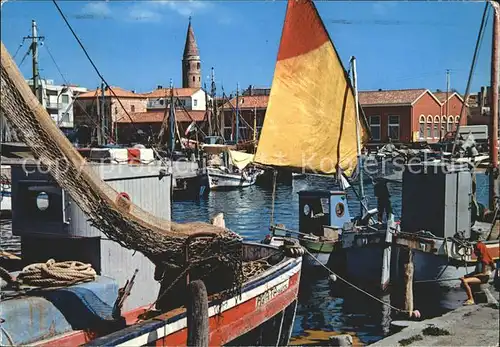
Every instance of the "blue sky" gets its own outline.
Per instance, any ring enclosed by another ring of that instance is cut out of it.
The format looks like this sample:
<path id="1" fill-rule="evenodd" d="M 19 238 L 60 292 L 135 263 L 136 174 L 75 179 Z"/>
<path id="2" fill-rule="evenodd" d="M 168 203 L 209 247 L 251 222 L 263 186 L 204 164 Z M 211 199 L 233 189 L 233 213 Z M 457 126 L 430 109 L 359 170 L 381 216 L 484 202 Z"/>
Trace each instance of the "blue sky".
<path id="1" fill-rule="evenodd" d="M 181 85 L 181 61 L 189 15 L 191 17 L 201 55 L 203 74 L 208 86 L 210 67 L 215 67 L 218 92 L 222 83 L 227 94 L 236 89 L 237 82 L 242 87 L 271 85 L 287 1 L 95 1 L 83 2 L 66 0 L 58 2 L 109 84 L 140 92 L 152 90 L 157 85 L 167 86 L 171 77 L 177 87 Z M 451 69 L 451 87 L 464 91 L 483 9 L 485 2 L 411 1 L 378 1 L 324 1 L 315 3 L 345 66 L 352 54 L 357 57 L 359 90 L 419 88 L 446 89 L 445 69 Z M 32 18 L 38 22 L 40 34 L 45 36 L 45 47 L 40 48 L 41 77 L 53 79 L 58 83 L 64 82 L 47 52 L 51 52 L 65 77 L 71 83 L 94 89 L 99 83 L 99 79 L 51 1 L 29 1 L 11 0 L 2 6 L 1 39 L 13 55 L 24 37 L 29 34 Z M 481 85 L 489 84 L 491 33 L 491 13 L 474 78 L 472 91 L 477 91 Z M 29 56 L 20 68 L 27 78 L 31 76 L 31 61 Z M 14 59 L 19 64 L 28 46 L 26 42 Z"/>

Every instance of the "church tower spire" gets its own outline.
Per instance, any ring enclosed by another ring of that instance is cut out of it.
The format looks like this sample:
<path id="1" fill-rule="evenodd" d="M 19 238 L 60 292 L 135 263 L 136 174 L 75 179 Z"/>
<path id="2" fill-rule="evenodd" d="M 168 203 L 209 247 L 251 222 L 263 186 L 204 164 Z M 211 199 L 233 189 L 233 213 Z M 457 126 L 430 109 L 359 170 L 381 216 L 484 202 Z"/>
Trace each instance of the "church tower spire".
<path id="1" fill-rule="evenodd" d="M 183 88 L 201 88 L 201 62 L 197 45 L 193 29 L 191 23 L 191 17 L 189 17 L 189 21 L 182 63 L 183 81 Z"/>

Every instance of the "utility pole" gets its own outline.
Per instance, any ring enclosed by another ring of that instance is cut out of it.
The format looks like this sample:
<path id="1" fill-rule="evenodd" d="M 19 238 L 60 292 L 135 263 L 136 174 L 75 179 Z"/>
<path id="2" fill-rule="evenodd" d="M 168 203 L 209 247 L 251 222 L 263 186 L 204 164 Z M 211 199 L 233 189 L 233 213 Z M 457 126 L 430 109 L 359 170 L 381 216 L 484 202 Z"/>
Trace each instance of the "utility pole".
<path id="1" fill-rule="evenodd" d="M 498 160 L 498 141 L 499 95 L 499 75 L 500 53 L 499 41 L 500 39 L 500 2 L 497 0 L 492 0 L 490 3 L 493 9 L 493 31 L 492 38 L 491 61 L 491 120 L 489 129 L 490 149 L 489 155 L 490 159 L 489 186 L 489 204 L 490 210 L 494 211 L 497 205 L 498 191 L 498 186 L 497 181 L 499 173 Z"/>
<path id="2" fill-rule="evenodd" d="M 238 144 L 239 140 L 239 85 L 237 82 L 236 97 L 236 132 L 235 141 L 236 145 Z"/>
<path id="3" fill-rule="evenodd" d="M 33 93 L 37 98 L 39 102 L 43 105 L 42 93 L 42 89 L 40 85 L 39 75 L 38 60 L 38 40 L 45 38 L 42 36 L 37 36 L 37 25 L 35 21 L 36 20 L 32 20 L 32 35 L 23 38 L 28 39 L 32 40 L 31 48 L 32 56 L 32 63 Z"/>
<path id="4" fill-rule="evenodd" d="M 448 124 L 448 119 L 449 113 L 448 102 L 450 86 L 450 71 L 448 68 L 446 71 L 446 101 L 445 108 L 446 120 L 446 124 Z M 445 131 L 451 131 L 451 129 L 448 130 L 446 127 Z M 442 133 L 441 138 L 445 135 L 443 134 Z M 442 121 L 441 119 L 441 123 L 442 125 Z"/>

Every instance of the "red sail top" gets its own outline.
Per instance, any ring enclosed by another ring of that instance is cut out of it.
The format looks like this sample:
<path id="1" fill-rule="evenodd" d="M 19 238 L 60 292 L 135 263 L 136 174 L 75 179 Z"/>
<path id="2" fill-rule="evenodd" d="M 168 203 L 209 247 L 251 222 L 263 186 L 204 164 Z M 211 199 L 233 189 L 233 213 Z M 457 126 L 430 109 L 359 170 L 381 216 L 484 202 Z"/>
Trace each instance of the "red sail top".
<path id="1" fill-rule="evenodd" d="M 319 47 L 329 40 L 329 36 L 315 7 L 312 0 L 289 0 L 288 3 L 282 35 L 278 55 L 278 61 L 307 53 Z"/>

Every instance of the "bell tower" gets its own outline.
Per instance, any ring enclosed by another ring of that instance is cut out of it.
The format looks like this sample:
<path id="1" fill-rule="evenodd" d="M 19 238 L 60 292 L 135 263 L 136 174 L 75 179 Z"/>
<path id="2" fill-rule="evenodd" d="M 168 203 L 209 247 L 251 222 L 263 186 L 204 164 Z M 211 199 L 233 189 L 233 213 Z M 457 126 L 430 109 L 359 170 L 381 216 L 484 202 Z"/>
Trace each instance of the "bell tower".
<path id="1" fill-rule="evenodd" d="M 197 45 L 191 23 L 191 17 L 189 17 L 189 21 L 185 45 L 183 56 L 182 65 L 183 82 L 182 84 L 183 88 L 201 88 L 201 62 Z"/>

